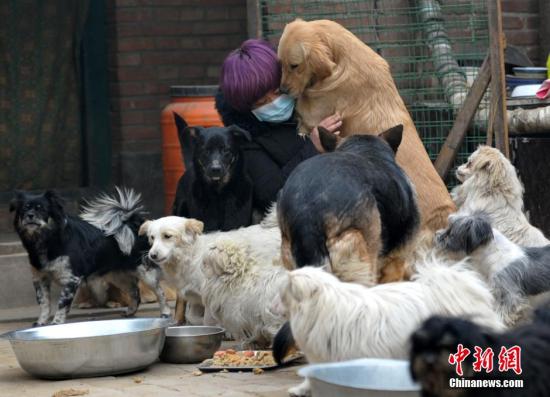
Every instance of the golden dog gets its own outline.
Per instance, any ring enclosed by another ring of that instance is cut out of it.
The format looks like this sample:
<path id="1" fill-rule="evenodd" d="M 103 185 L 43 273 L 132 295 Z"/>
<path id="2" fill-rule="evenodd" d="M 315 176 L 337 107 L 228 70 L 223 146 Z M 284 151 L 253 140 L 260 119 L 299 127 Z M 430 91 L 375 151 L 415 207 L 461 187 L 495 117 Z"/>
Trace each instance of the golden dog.
<path id="1" fill-rule="evenodd" d="M 447 190 L 432 164 L 405 105 L 397 90 L 386 61 L 358 38 L 336 22 L 325 20 L 310 21 L 297 20 L 286 25 L 279 44 L 278 55 L 282 64 L 282 90 L 297 98 L 296 109 L 300 118 L 300 133 L 307 134 L 326 117 L 337 112 L 341 114 L 343 123 L 340 131 L 341 138 L 356 134 L 375 134 L 399 124 L 404 126 L 403 141 L 397 154 L 397 161 L 411 179 L 417 191 L 422 228 L 435 231 L 446 226 L 448 215 L 456 209 Z"/>

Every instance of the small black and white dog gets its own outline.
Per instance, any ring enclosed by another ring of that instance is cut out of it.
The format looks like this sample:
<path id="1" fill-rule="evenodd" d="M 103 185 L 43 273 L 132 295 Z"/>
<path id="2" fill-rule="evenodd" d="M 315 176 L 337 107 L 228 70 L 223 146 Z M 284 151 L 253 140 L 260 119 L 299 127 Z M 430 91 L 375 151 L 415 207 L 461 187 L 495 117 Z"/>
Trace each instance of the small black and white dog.
<path id="1" fill-rule="evenodd" d="M 244 161 L 240 147 L 241 141 L 246 140 L 250 141 L 251 137 L 248 132 L 236 126 L 203 128 L 199 127 L 189 127 L 183 118 L 174 113 L 180 143 L 186 171 L 179 181 L 173 208 L 173 215 L 197 219 L 203 222 L 205 232 L 218 230 L 227 231 L 252 224 L 252 183 L 244 168 Z"/>
<path id="2" fill-rule="evenodd" d="M 427 320 L 412 336 L 410 363 L 412 376 L 421 384 L 423 397 L 546 397 L 550 395 L 550 377 L 546 376 L 550 368 L 550 308 L 546 305 L 535 310 L 534 322 L 500 334 L 489 331 L 465 319 L 435 316 Z M 450 355 L 457 353 L 458 343 L 471 352 L 462 364 L 463 377 L 469 380 L 523 380 L 523 388 L 449 388 L 449 378 L 459 378 L 454 367 L 448 363 Z M 513 371 L 500 372 L 498 357 L 502 347 L 509 348 L 518 345 L 521 349 L 521 375 Z M 483 369 L 479 372 L 474 371 L 473 366 L 475 346 L 485 349 L 491 348 L 494 354 L 492 358 L 493 370 L 488 373 Z"/>
<path id="3" fill-rule="evenodd" d="M 457 259 L 461 259 L 469 255 L 471 265 L 487 279 L 495 297 L 498 311 L 507 325 L 513 325 L 527 314 L 531 306 L 528 298 L 550 291 L 550 245 L 539 247 L 522 247 L 512 242 L 496 229 L 492 228 L 489 217 L 482 213 L 478 212 L 471 215 L 454 214 L 449 217 L 449 224 L 447 228 L 436 233 L 436 246 L 448 255 Z"/>
<path id="4" fill-rule="evenodd" d="M 118 197 L 104 195 L 89 203 L 84 209 L 80 218 L 66 214 L 60 197 L 53 191 L 49 190 L 42 194 L 36 194 L 17 192 L 10 205 L 10 211 L 15 211 L 14 226 L 24 246 L 28 253 L 37 300 L 40 307 L 40 315 L 35 325 L 40 326 L 48 323 L 50 316 L 50 288 L 52 280 L 61 286 L 61 293 L 52 324 L 64 323 L 74 297 L 81 282 L 97 277 L 105 276 L 113 283 L 129 293 L 132 302 L 127 309 L 126 315 L 131 316 L 137 311 L 140 300 L 138 278 L 153 289 L 157 297 L 163 317 L 170 317 L 170 312 L 160 282 L 162 274 L 160 268 L 147 260 L 148 242 L 146 238 L 138 236 L 138 230 L 144 219 L 139 195 L 130 190 L 117 189 Z"/>

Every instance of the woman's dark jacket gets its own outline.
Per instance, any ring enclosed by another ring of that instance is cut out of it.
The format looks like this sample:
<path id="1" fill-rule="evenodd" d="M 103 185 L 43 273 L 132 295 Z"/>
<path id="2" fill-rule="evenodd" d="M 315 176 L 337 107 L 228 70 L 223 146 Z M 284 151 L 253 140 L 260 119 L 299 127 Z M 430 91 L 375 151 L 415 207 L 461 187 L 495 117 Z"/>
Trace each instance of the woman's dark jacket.
<path id="1" fill-rule="evenodd" d="M 294 168 L 302 161 L 318 153 L 309 139 L 298 136 L 296 123 L 292 121 L 281 123 L 260 122 L 251 112 L 242 113 L 235 110 L 224 100 L 222 92 L 218 91 L 216 98 L 216 107 L 225 126 L 235 124 L 251 133 L 252 141 L 243 143 L 242 148 L 245 164 L 245 168 L 253 183 L 253 207 L 264 213 L 277 198 L 277 194 Z"/>

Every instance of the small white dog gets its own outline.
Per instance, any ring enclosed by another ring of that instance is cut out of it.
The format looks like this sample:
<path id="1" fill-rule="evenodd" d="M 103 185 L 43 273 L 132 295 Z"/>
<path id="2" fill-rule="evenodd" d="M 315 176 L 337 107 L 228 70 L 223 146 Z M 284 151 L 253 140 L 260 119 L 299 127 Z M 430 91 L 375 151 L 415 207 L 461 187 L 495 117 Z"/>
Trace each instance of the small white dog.
<path id="1" fill-rule="evenodd" d="M 494 228 L 498 230 L 513 242 L 526 247 L 533 247 L 546 245 L 550 242 L 540 230 L 530 224 L 523 211 L 523 187 L 512 164 L 499 150 L 488 146 L 481 146 L 469 156 L 468 162 L 459 166 L 456 172 L 456 178 L 463 183 L 452 190 L 452 197 L 458 208 L 459 213 L 471 214 L 477 212 L 482 211 L 488 215 Z"/>
<path id="2" fill-rule="evenodd" d="M 550 290 L 550 245 L 542 247 L 522 247 L 512 242 L 496 229 L 492 228 L 489 218 L 484 213 L 475 213 L 471 215 L 456 214 L 449 216 L 449 227 L 436 233 L 436 246 L 449 256 L 456 259 L 469 258 L 469 263 L 488 281 L 496 300 L 497 310 L 507 325 L 512 326 L 529 315 L 533 306 L 530 298 L 546 293 Z"/>
<path id="3" fill-rule="evenodd" d="M 290 273 L 280 292 L 282 304 L 290 320 L 290 326 L 297 344 L 311 363 L 338 361 L 367 357 L 386 358 L 407 358 L 409 353 L 409 336 L 431 315 L 468 316 L 481 325 L 496 329 L 503 329 L 503 324 L 493 308 L 493 296 L 478 274 L 461 264 L 446 266 L 431 259 L 417 266 L 418 273 L 413 276 L 413 281 L 383 284 L 369 288 L 356 284 L 340 282 L 336 277 L 319 269 L 306 267 Z M 298 386 L 288 390 L 292 396 L 309 395 L 309 385 L 307 381 Z"/>
<path id="4" fill-rule="evenodd" d="M 203 290 L 203 301 L 208 313 L 237 340 L 243 342 L 243 348 L 261 349 L 270 347 L 273 338 L 285 320 L 283 316 L 271 310 L 272 304 L 277 297 L 281 285 L 286 279 L 287 270 L 271 263 L 259 263 L 250 252 L 250 248 L 233 239 L 221 237 L 211 244 L 209 249 L 203 258 L 203 273 L 205 277 L 205 282 Z"/>
<path id="5" fill-rule="evenodd" d="M 148 254 L 150 259 L 161 267 L 168 274 L 167 281 L 172 283 L 189 306 L 186 311 L 187 317 L 187 322 L 195 325 L 216 323 L 209 314 L 204 312 L 202 290 L 205 280 L 201 268 L 204 255 L 209 251 L 211 243 L 222 237 L 230 238 L 242 246 L 247 247 L 252 259 L 260 263 L 271 263 L 280 257 L 280 251 L 281 237 L 279 228 L 268 222 L 260 224 L 225 232 L 216 232 L 203 234 L 203 223 L 197 220 L 173 216 L 169 216 L 160 219 L 147 221 L 142 224 L 139 231 L 140 235 L 147 234 L 151 247 Z"/>

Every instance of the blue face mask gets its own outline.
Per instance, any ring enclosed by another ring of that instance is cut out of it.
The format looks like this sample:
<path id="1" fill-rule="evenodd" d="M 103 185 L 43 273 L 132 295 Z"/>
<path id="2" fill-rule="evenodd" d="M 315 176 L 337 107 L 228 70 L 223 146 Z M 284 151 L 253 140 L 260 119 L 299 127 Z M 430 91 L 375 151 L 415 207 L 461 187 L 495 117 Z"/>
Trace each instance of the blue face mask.
<path id="1" fill-rule="evenodd" d="M 287 95 L 284 94 L 279 96 L 271 102 L 252 110 L 252 112 L 259 121 L 275 123 L 280 123 L 288 120 L 292 115 L 294 108 L 295 103 L 295 99 Z"/>

